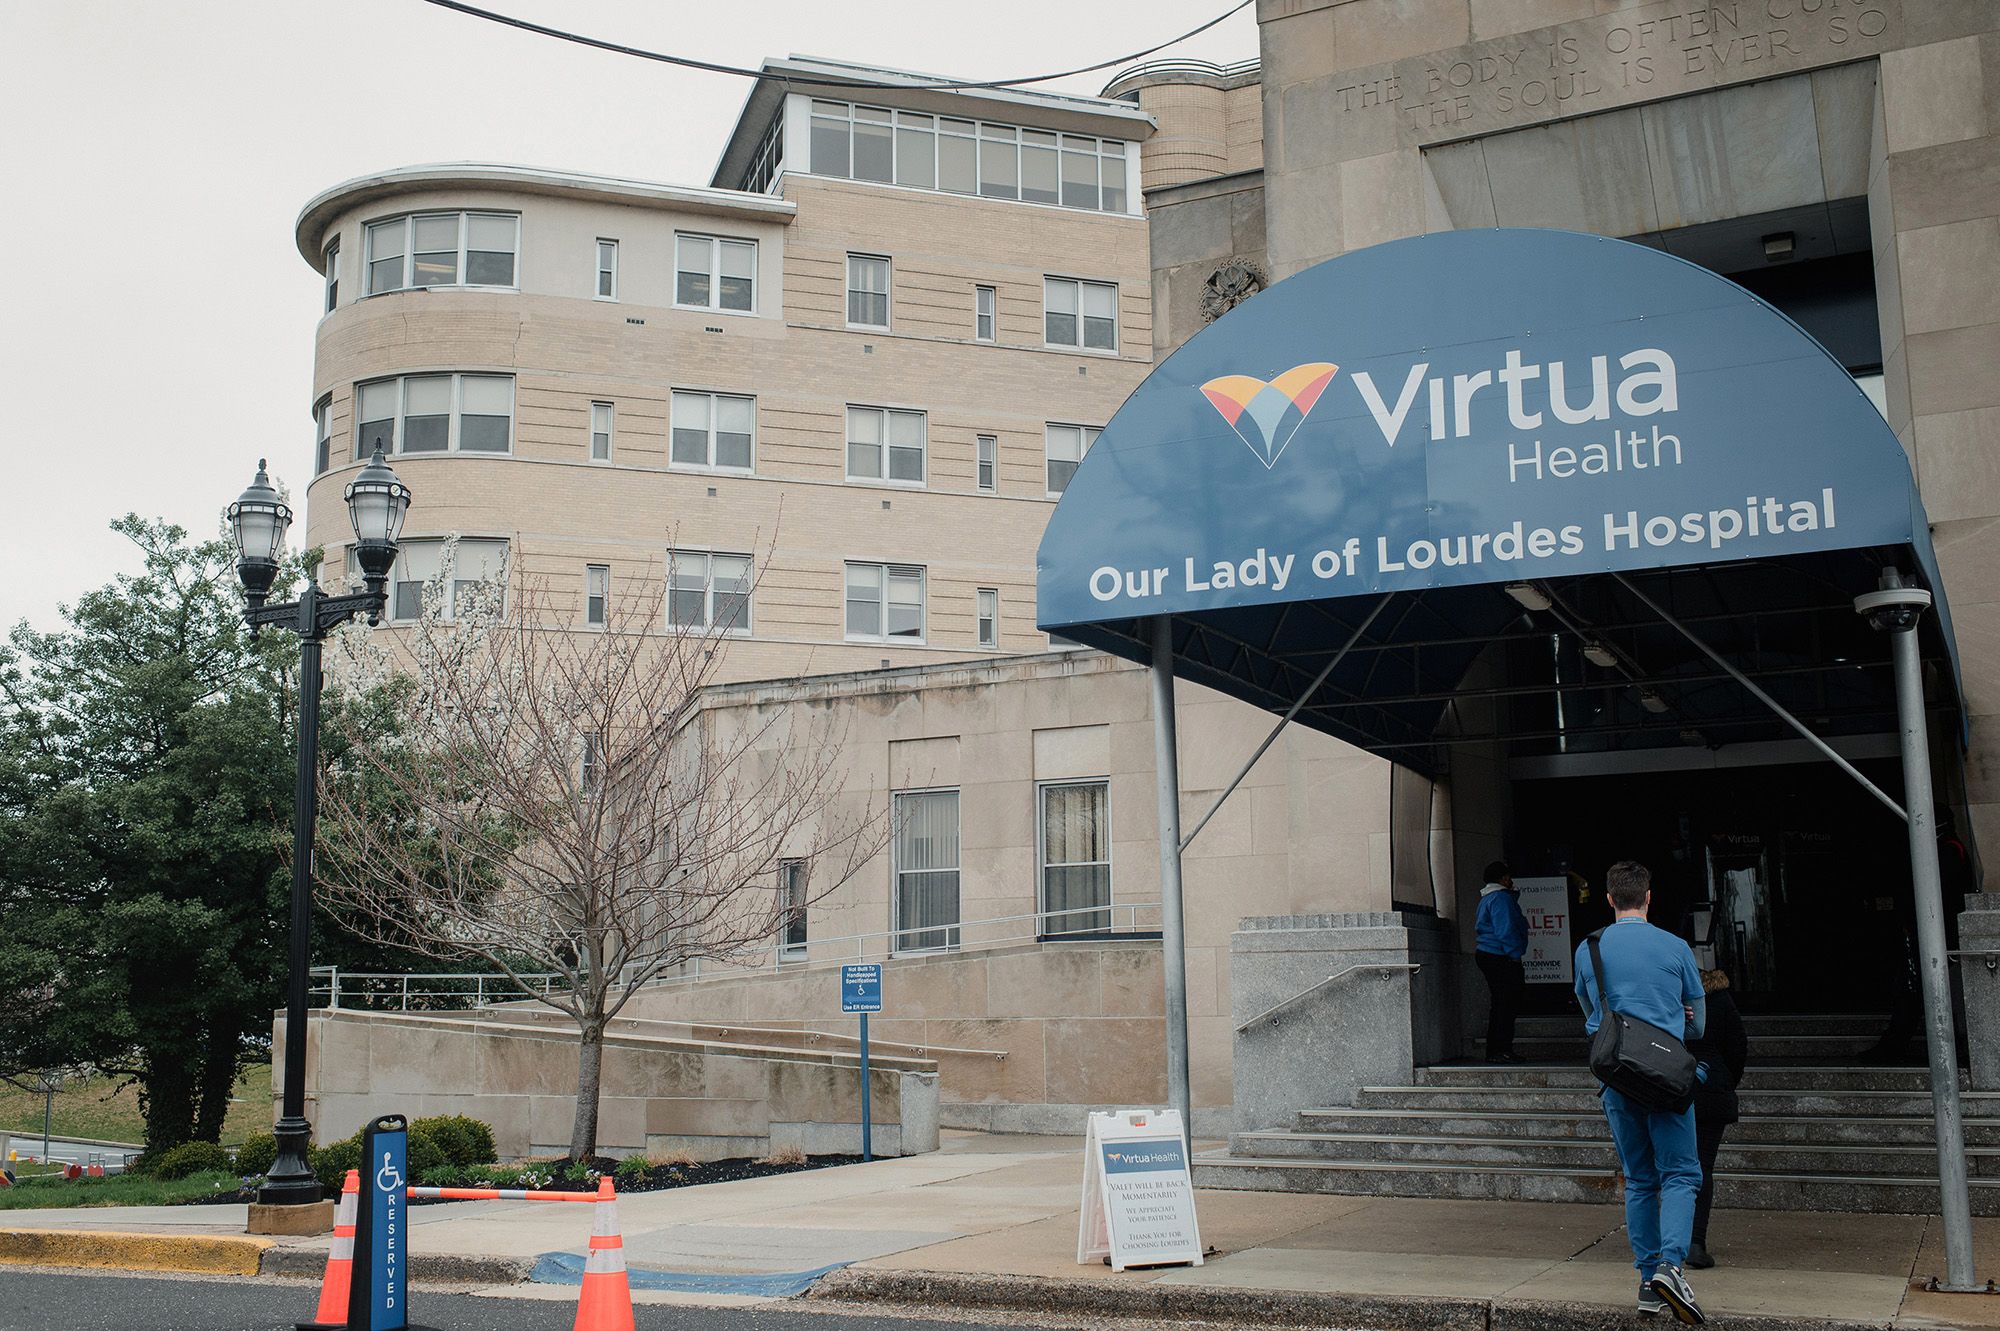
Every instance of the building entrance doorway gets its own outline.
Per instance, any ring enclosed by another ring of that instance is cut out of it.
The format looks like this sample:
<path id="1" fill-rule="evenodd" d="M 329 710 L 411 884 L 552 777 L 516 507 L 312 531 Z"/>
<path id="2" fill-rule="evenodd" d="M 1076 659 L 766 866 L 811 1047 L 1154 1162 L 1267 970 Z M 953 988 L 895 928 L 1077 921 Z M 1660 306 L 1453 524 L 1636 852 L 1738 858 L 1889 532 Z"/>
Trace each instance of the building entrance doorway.
<path id="1" fill-rule="evenodd" d="M 1638 859 L 1654 873 L 1653 923 L 1696 942 L 1703 963 L 1725 969 L 1741 1005 L 1752 1013 L 1847 1013 L 1888 1011 L 1904 956 L 1904 920 L 1910 893 L 1909 859 L 1902 826 L 1849 776 L 1824 762 L 1524 780 L 1513 786 L 1516 877 L 1568 876 L 1570 946 L 1613 918 L 1604 894 L 1605 870 L 1618 859 Z M 1531 986 L 1529 1011 L 1562 1012 L 1574 1007 L 1566 985 Z M 1857 763 L 1870 778 L 1893 792 L 1898 783 L 1894 761 L 1868 760 Z"/>

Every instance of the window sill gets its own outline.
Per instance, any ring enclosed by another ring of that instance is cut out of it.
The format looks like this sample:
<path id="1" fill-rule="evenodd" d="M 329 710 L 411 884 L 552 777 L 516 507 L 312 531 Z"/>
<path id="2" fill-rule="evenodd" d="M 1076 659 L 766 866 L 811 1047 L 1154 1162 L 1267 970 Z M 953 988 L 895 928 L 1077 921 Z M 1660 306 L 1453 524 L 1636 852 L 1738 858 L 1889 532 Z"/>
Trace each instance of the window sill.
<path id="1" fill-rule="evenodd" d="M 849 475 L 845 478 L 847 484 L 886 489 L 910 491 L 923 491 L 928 489 L 928 481 L 909 481 Z"/>
<path id="2" fill-rule="evenodd" d="M 709 476 L 732 476 L 747 477 L 756 475 L 755 464 L 746 468 L 729 467 L 710 464 L 700 464 L 676 461 L 669 459 L 666 471 Z"/>
<path id="3" fill-rule="evenodd" d="M 1121 355 L 1119 349 L 1090 348 L 1069 344 L 1057 344 L 1049 343 L 1045 340 L 1041 347 L 1047 351 L 1088 356 L 1107 359 L 1120 359 Z"/>
<path id="4" fill-rule="evenodd" d="M 676 311 L 706 315 L 717 315 L 738 318 L 759 318 L 757 310 L 737 310 L 718 307 L 689 305 L 676 302 L 669 307 Z"/>
<path id="5" fill-rule="evenodd" d="M 1037 943 L 1098 942 L 1116 941 L 1131 942 L 1162 941 L 1163 933 L 1159 930 L 1114 930 L 1095 931 L 1068 931 L 1057 933 L 1037 933 Z"/>
<path id="6" fill-rule="evenodd" d="M 842 638 L 843 643 L 854 645 L 920 647 L 928 646 L 926 639 L 917 638 L 863 637 L 848 635 Z"/>

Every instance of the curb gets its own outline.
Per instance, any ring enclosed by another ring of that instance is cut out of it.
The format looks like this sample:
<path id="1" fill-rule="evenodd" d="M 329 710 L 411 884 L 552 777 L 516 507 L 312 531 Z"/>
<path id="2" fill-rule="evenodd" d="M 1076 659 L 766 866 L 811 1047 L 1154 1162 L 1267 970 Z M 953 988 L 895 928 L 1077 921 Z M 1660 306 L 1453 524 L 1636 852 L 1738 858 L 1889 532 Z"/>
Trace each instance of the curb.
<path id="1" fill-rule="evenodd" d="M 416 1253 L 409 1256 L 409 1278 L 412 1284 L 511 1285 L 527 1282 L 536 1259 L 454 1254 Z M 317 1280 L 323 1277 L 328 1255 L 326 1249 L 273 1246 L 266 1248 L 254 1273 L 270 1276 Z"/>
<path id="2" fill-rule="evenodd" d="M 818 1300 L 974 1307 L 997 1311 L 1096 1315 L 1167 1320 L 1200 1320 L 1273 1327 L 1337 1326 L 1357 1331 L 1628 1331 L 1635 1321 L 1631 1309 L 1595 1304 L 1245 1289 L 1183 1284 L 1131 1283 L 848 1267 L 821 1280 L 805 1297 Z M 1721 1331 L 1881 1331 L 1885 1324 L 1765 1315 L 1732 1315 L 1709 1318 L 1707 1325 Z"/>
<path id="3" fill-rule="evenodd" d="M 106 1231 L 48 1230 L 0 1230 L 0 1263 L 228 1275 L 255 1275 L 272 1245 L 268 1240 L 245 1236 L 187 1235 Z"/>

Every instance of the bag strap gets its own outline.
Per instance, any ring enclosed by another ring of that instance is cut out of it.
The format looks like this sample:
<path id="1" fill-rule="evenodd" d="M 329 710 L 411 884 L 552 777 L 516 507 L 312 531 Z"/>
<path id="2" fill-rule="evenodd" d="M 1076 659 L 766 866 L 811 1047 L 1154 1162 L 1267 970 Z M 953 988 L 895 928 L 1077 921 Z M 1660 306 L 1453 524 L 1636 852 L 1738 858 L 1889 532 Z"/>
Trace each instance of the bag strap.
<path id="1" fill-rule="evenodd" d="M 1590 934 L 1587 939 L 1600 1006 L 1600 1019 L 1610 1015 L 1609 1000 L 1601 954 L 1600 941 L 1603 931 L 1601 929 Z"/>

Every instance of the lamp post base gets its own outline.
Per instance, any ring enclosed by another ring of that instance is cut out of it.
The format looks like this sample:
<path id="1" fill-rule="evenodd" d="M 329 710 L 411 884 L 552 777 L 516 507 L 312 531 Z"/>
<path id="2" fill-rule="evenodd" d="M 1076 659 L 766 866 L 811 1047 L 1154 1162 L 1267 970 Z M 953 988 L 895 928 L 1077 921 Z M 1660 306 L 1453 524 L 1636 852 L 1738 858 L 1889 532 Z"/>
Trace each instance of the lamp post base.
<path id="1" fill-rule="evenodd" d="M 308 1236 L 328 1233 L 333 1229 L 336 1205 L 332 1198 L 307 1204 L 272 1204 L 253 1202 L 249 1206 L 245 1233 L 257 1235 L 292 1236 Z"/>
<path id="2" fill-rule="evenodd" d="M 257 1198 L 257 1204 L 272 1207 L 306 1206 L 321 1203 L 325 1191 L 311 1170 L 308 1153 L 312 1126 L 303 1118 L 286 1117 L 280 1120 L 274 1131 L 277 1148 L 276 1157 Z"/>

